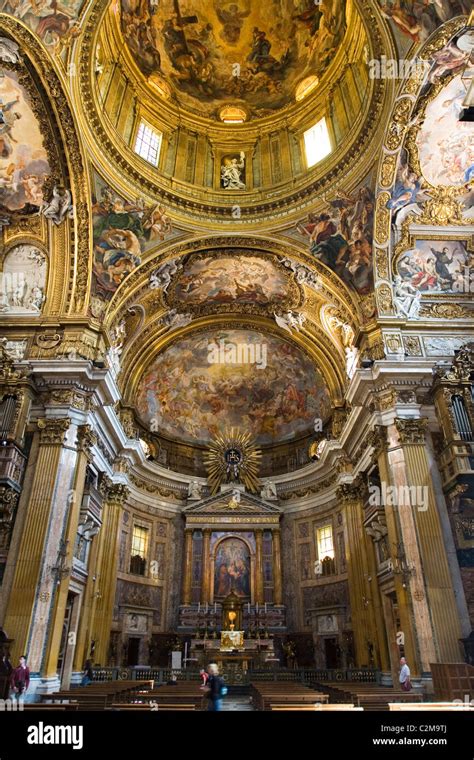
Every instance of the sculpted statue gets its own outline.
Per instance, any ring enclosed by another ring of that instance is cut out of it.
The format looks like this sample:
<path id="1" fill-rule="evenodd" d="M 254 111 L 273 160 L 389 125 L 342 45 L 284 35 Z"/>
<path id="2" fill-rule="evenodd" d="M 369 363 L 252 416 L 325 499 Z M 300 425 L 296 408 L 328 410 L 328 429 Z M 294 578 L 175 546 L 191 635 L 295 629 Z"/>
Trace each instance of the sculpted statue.
<path id="1" fill-rule="evenodd" d="M 264 485 L 261 492 L 261 497 L 264 499 L 273 499 L 277 497 L 277 492 L 275 483 L 271 482 L 272 481 L 267 481 Z"/>
<path id="2" fill-rule="evenodd" d="M 182 264 L 180 264 L 178 259 L 172 259 L 174 260 L 162 264 L 157 270 L 150 275 L 149 285 L 150 284 L 151 289 L 162 288 L 165 293 L 171 282 L 173 276 L 182 268 Z"/>
<path id="3" fill-rule="evenodd" d="M 202 485 L 198 481 L 194 480 L 189 483 L 188 490 L 188 494 L 189 498 L 194 499 L 202 499 Z"/>
<path id="4" fill-rule="evenodd" d="M 284 329 L 290 333 L 294 330 L 298 332 L 307 318 L 301 313 L 292 312 L 290 309 L 286 314 L 281 316 L 274 313 L 275 320 L 280 327 Z"/>
<path id="5" fill-rule="evenodd" d="M 408 282 L 402 280 L 401 275 L 396 275 L 394 281 L 394 299 L 397 309 L 399 315 L 411 319 L 416 319 L 418 318 L 421 305 L 421 292 L 419 291 Z"/>
<path id="6" fill-rule="evenodd" d="M 52 199 L 48 202 L 43 203 L 40 210 L 44 217 L 51 220 L 54 224 L 59 225 L 67 217 L 72 218 L 74 209 L 71 202 L 72 198 L 70 191 L 54 185 Z"/>
<path id="7" fill-rule="evenodd" d="M 234 158 L 226 160 L 226 161 L 221 168 L 221 175 L 222 185 L 225 189 L 232 190 L 246 190 L 246 185 L 242 180 L 242 176 L 245 166 L 245 155 L 242 151 L 240 154 L 240 159 Z"/>

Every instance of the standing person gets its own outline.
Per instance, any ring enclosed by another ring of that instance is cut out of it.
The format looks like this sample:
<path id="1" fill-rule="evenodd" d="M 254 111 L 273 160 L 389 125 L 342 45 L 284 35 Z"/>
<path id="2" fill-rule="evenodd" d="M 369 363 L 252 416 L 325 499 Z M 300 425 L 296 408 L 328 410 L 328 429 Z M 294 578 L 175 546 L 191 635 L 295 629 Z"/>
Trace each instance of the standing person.
<path id="1" fill-rule="evenodd" d="M 400 660 L 401 669 L 399 679 L 401 686 L 402 690 L 409 692 L 412 688 L 412 685 L 410 679 L 410 669 L 404 656 Z"/>
<path id="2" fill-rule="evenodd" d="M 11 671 L 10 683 L 12 691 L 11 697 L 21 703 L 24 701 L 25 695 L 30 683 L 30 672 L 26 662 L 26 656 L 22 655 L 19 659 L 19 665 Z"/>
<path id="3" fill-rule="evenodd" d="M 206 672 L 204 668 L 200 669 L 200 676 L 202 680 L 201 687 L 201 688 L 205 688 L 207 684 L 209 677 L 208 673 Z"/>
<path id="4" fill-rule="evenodd" d="M 217 664 L 210 664 L 208 667 L 208 671 L 209 677 L 207 682 L 208 710 L 211 711 L 220 711 L 222 708 L 222 697 L 227 693 L 227 689 L 224 684 L 223 678 L 219 674 L 219 670 Z"/>
<path id="5" fill-rule="evenodd" d="M 12 666 L 7 653 L 4 653 L 0 659 L 0 684 L 3 680 L 4 685 L 3 688 L 0 688 L 0 698 L 4 699 L 8 698 L 8 694 L 10 686 L 10 682 L 12 670 Z"/>
<path id="6" fill-rule="evenodd" d="M 89 658 L 85 663 L 82 680 L 81 681 L 81 686 L 85 686 L 90 684 L 93 680 L 93 671 L 92 662 Z"/>

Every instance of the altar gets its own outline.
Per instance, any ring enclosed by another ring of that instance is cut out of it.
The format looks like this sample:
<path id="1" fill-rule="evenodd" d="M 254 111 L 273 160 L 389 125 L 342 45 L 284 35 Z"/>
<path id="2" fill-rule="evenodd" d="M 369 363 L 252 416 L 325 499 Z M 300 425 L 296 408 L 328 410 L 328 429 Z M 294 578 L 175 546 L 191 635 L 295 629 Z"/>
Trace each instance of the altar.
<path id="1" fill-rule="evenodd" d="M 192 639 L 189 651 L 189 663 L 192 667 L 205 668 L 211 662 L 216 663 L 225 675 L 234 674 L 233 680 L 239 681 L 239 674 L 253 669 L 266 668 L 279 665 L 279 659 L 275 656 L 273 638 L 245 638 L 243 631 L 222 631 L 221 638 Z"/>
<path id="2" fill-rule="evenodd" d="M 227 651 L 231 651 L 240 649 L 244 647 L 244 631 L 225 630 L 221 632 L 221 644 L 220 649 L 222 652 Z"/>

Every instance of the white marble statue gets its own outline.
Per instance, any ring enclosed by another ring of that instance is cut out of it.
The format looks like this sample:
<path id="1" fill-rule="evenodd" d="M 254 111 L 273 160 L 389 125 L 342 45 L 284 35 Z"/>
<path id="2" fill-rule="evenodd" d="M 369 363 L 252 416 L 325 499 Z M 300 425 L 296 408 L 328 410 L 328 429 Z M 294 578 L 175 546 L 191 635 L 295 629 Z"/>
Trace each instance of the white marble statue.
<path id="1" fill-rule="evenodd" d="M 234 158 L 226 161 L 221 168 L 221 174 L 222 184 L 225 189 L 232 190 L 245 190 L 246 186 L 242 179 L 242 175 L 245 168 L 245 154 L 240 151 L 240 159 Z"/>
<path id="2" fill-rule="evenodd" d="M 275 483 L 271 481 L 267 481 L 263 486 L 261 493 L 261 498 L 268 500 L 272 500 L 277 498 L 277 492 Z"/>
<path id="3" fill-rule="evenodd" d="M 294 330 L 294 331 L 298 332 L 306 320 L 306 317 L 301 313 L 294 312 L 290 310 L 283 315 L 278 315 L 274 313 L 275 320 L 280 327 L 290 333 Z"/>
<path id="4" fill-rule="evenodd" d="M 42 289 L 38 286 L 34 285 L 31 290 L 30 296 L 28 301 L 27 308 L 36 311 L 41 312 L 42 306 L 45 300 L 45 296 Z"/>
<path id="5" fill-rule="evenodd" d="M 173 309 L 163 316 L 162 321 L 163 324 L 171 329 L 176 329 L 180 327 L 184 327 L 191 322 L 193 318 L 192 314 L 182 314 L 178 313 L 176 309 Z"/>
<path id="6" fill-rule="evenodd" d="M 345 348 L 346 360 L 346 373 L 350 380 L 355 373 L 358 363 L 358 349 L 354 346 L 348 346 Z"/>
<path id="7" fill-rule="evenodd" d="M 191 499 L 196 499 L 198 500 L 202 498 L 202 485 L 196 480 L 194 480 L 189 483 L 188 490 L 188 497 Z"/>
<path id="8" fill-rule="evenodd" d="M 70 191 L 54 185 L 52 199 L 48 202 L 44 202 L 41 207 L 40 210 L 44 217 L 51 220 L 54 224 L 59 225 L 67 217 L 72 218 L 74 210 L 72 203 L 72 197 Z"/>
<path id="9" fill-rule="evenodd" d="M 321 285 L 315 272 L 311 271 L 308 267 L 289 258 L 285 258 L 280 261 L 284 266 L 290 269 L 294 272 L 296 281 L 300 284 L 304 284 L 310 287 L 314 290 L 317 291 L 321 290 Z"/>
<path id="10" fill-rule="evenodd" d="M 353 343 L 355 335 L 354 336 L 354 331 L 350 324 L 340 319 L 337 315 L 334 315 L 329 318 L 329 324 L 333 330 L 339 329 L 340 331 L 341 342 L 344 347 L 351 347 Z"/>
<path id="11" fill-rule="evenodd" d="M 122 346 L 111 346 L 108 350 L 106 356 L 107 361 L 109 365 L 112 375 L 116 380 L 121 370 L 121 361 L 120 359 L 122 351 Z"/>
<path id="12" fill-rule="evenodd" d="M 165 293 L 171 282 L 173 276 L 182 268 L 182 264 L 180 264 L 178 259 L 174 259 L 164 263 L 150 275 L 149 284 L 152 289 L 162 288 Z"/>
<path id="13" fill-rule="evenodd" d="M 401 275 L 396 275 L 394 281 L 394 299 L 398 314 L 409 319 L 418 319 L 421 307 L 421 292 L 419 291 L 408 282 L 402 280 Z"/>
<path id="14" fill-rule="evenodd" d="M 4 37 L 0 37 L 0 60 L 6 63 L 12 63 L 14 64 L 20 61 L 19 49 L 19 45 L 14 41 Z"/>

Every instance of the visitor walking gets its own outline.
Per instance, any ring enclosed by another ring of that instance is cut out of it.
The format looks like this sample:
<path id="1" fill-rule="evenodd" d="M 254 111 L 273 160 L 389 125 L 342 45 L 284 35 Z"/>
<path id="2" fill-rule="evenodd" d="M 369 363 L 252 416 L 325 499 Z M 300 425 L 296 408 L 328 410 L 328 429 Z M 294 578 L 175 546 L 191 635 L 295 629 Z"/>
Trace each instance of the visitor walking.
<path id="1" fill-rule="evenodd" d="M 410 669 L 406 661 L 405 657 L 400 658 L 400 666 L 401 666 L 399 679 L 401 686 L 402 690 L 409 692 L 412 688 L 412 685 L 410 679 Z"/>
<path id="2" fill-rule="evenodd" d="M 24 702 L 25 697 L 30 681 L 30 672 L 26 662 L 26 656 L 22 655 L 19 659 L 19 665 L 12 670 L 10 682 L 12 692 L 11 694 L 11 698 L 16 700 L 20 703 Z"/>
<path id="3" fill-rule="evenodd" d="M 223 678 L 219 674 L 219 670 L 217 665 L 213 663 L 208 666 L 208 672 L 209 676 L 206 687 L 207 688 L 208 706 L 208 711 L 221 711 L 222 707 L 222 697 L 227 694 L 227 687 L 225 686 Z"/>

